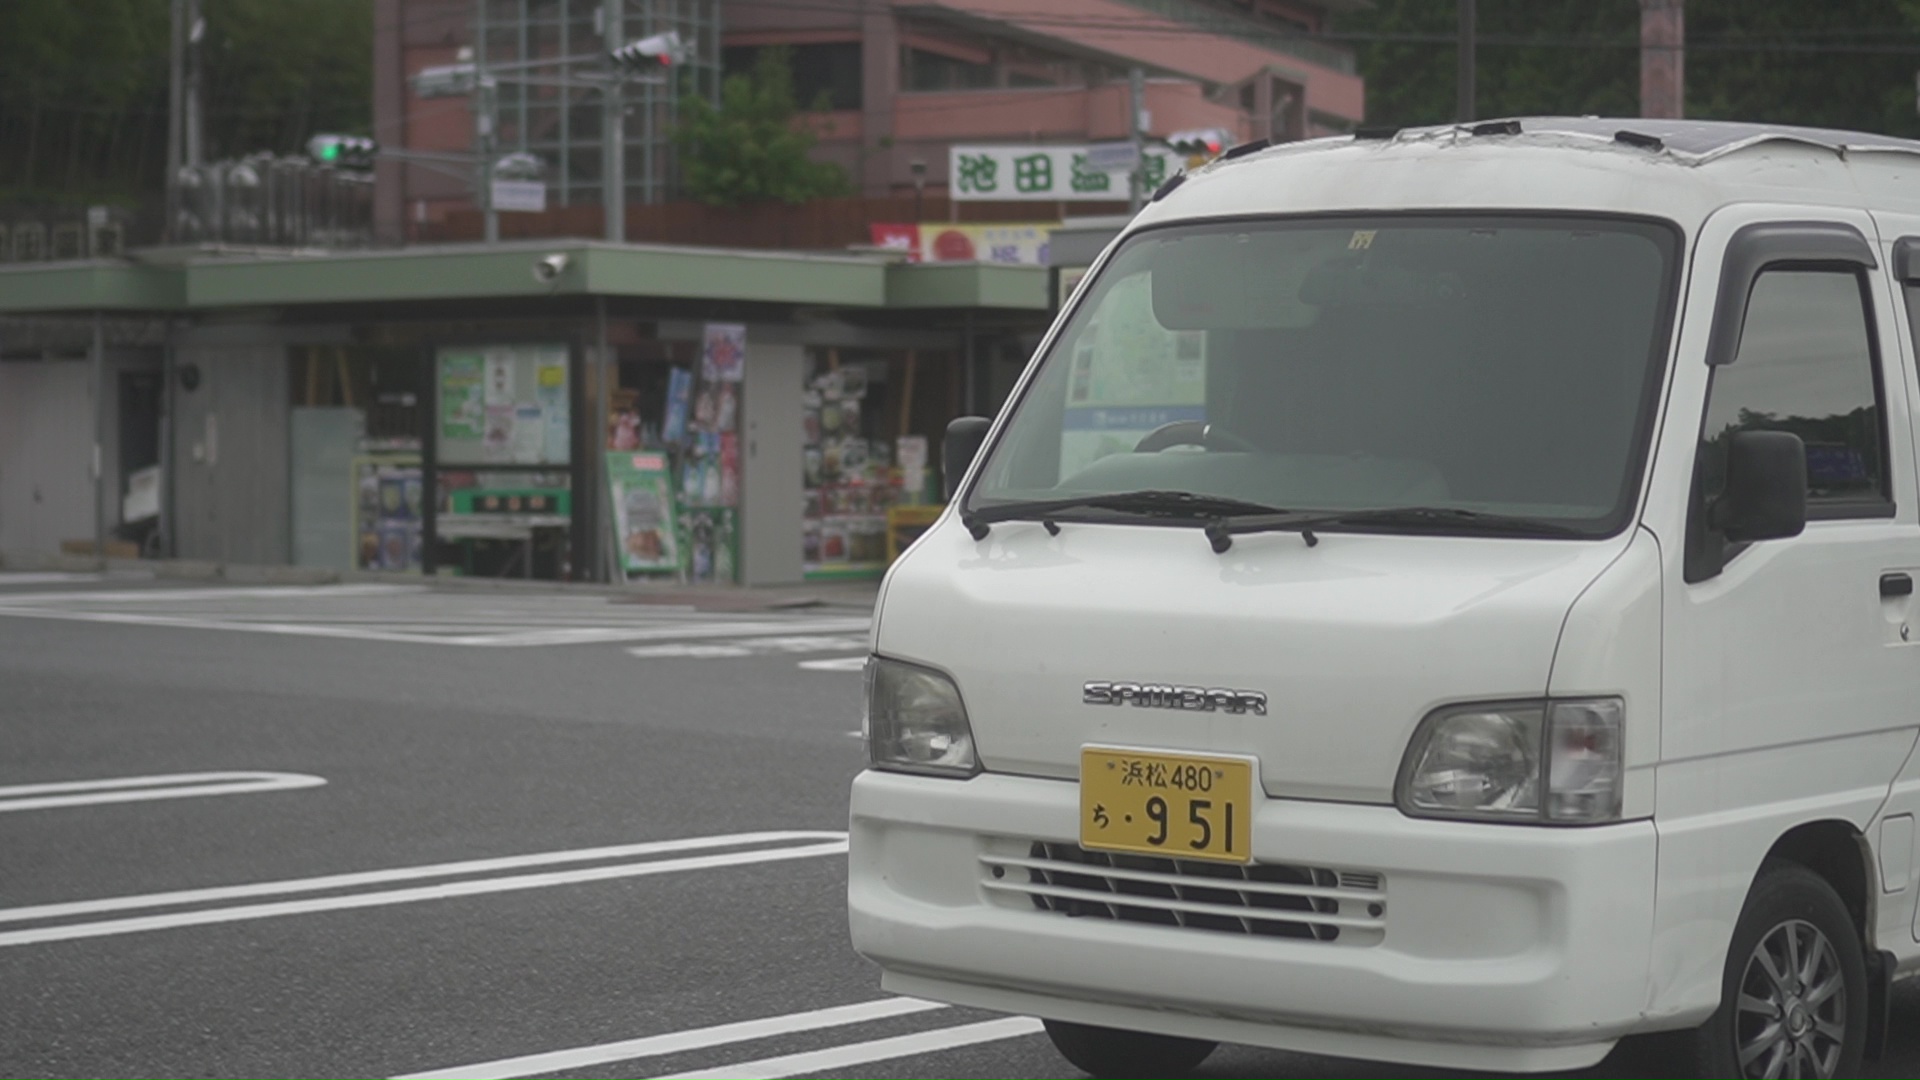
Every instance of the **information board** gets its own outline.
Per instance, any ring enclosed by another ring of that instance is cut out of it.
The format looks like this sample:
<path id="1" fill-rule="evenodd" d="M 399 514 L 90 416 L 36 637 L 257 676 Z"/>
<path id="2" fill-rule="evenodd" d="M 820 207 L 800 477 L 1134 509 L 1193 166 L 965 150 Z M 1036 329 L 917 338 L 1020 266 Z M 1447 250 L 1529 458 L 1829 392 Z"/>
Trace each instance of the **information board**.
<path id="1" fill-rule="evenodd" d="M 463 466 L 507 464 L 564 466 L 570 463 L 571 433 L 568 350 L 566 345 L 447 346 L 437 352 L 435 417 L 438 424 L 438 458 L 442 465 Z"/>

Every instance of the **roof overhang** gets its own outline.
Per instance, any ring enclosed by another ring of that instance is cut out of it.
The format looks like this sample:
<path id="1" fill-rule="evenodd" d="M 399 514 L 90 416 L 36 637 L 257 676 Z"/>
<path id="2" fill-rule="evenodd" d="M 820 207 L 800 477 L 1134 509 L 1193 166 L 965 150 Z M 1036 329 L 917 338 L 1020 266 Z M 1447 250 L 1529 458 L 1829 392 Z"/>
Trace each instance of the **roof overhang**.
<path id="1" fill-rule="evenodd" d="M 0 266 L 0 313 L 178 311 L 587 297 L 731 302 L 856 309 L 995 308 L 1046 310 L 1044 269 L 986 264 L 917 265 L 891 257 L 605 243 L 564 238 L 545 242 L 407 248 L 389 251 L 321 252 L 260 251 L 207 253 L 150 262 L 116 260 Z"/>

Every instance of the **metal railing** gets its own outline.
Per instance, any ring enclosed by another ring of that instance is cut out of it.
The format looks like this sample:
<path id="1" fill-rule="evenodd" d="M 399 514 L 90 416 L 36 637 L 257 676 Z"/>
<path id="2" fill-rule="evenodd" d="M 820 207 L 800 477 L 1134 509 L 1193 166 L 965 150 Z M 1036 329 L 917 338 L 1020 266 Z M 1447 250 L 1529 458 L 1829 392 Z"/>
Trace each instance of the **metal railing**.
<path id="1" fill-rule="evenodd" d="M 304 157 L 279 157 L 262 154 L 187 168 L 181 172 L 173 242 L 189 244 L 228 244 L 276 247 L 347 248 L 370 246 L 373 242 L 373 177 L 320 165 Z"/>

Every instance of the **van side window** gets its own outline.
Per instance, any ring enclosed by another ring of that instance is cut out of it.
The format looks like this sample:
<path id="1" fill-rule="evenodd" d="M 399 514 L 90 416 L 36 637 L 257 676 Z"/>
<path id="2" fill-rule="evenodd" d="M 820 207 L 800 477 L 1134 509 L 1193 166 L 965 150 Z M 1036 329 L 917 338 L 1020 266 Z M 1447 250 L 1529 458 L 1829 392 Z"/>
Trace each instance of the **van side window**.
<path id="1" fill-rule="evenodd" d="M 1757 277 L 1750 295 L 1739 348 L 1733 363 L 1714 369 L 1700 448 L 1701 491 L 1709 498 L 1724 491 L 1726 446 L 1734 433 L 1743 430 L 1779 430 L 1800 436 L 1806 446 L 1809 519 L 1889 516 L 1884 421 L 1875 337 L 1863 275 L 1849 270 L 1770 270 Z"/>

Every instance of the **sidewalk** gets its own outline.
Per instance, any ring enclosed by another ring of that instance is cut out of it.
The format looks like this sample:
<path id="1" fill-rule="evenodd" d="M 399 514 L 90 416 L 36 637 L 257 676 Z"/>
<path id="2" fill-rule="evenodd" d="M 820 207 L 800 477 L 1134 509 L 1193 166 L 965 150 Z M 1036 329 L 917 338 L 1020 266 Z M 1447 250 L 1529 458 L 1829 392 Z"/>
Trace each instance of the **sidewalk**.
<path id="1" fill-rule="evenodd" d="M 158 579 L 256 585 L 317 585 L 347 583 L 419 584 L 446 591 L 589 594 L 606 596 L 614 603 L 683 606 L 705 611 L 738 612 L 824 608 L 870 611 L 877 598 L 879 580 L 821 582 L 786 586 L 745 586 L 726 584 L 684 584 L 672 581 L 619 584 L 561 582 L 507 578 L 440 576 L 430 578 L 404 573 L 350 571 L 278 565 L 227 564 L 194 560 L 99 558 L 86 555 L 15 555 L 0 556 L 0 570 L 130 573 L 146 573 Z"/>

